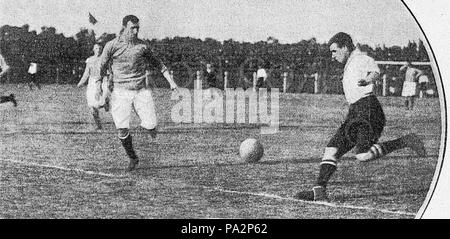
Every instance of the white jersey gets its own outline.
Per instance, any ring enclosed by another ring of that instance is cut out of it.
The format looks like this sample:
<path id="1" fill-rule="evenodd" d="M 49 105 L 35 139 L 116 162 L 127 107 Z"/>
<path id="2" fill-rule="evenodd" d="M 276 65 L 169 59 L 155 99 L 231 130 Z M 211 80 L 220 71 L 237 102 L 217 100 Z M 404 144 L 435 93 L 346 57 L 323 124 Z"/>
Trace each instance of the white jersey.
<path id="1" fill-rule="evenodd" d="M 369 73 L 374 72 L 380 72 L 380 70 L 374 59 L 370 57 L 366 54 L 357 49 L 351 53 L 348 59 L 344 69 L 343 84 L 343 88 L 345 97 L 349 104 L 353 104 L 360 99 L 373 94 L 374 84 L 373 82 L 365 86 L 358 86 L 358 82 L 362 79 L 366 79 Z"/>
<path id="2" fill-rule="evenodd" d="M 30 66 L 28 70 L 28 73 L 32 74 L 36 74 L 37 72 L 37 64 L 35 63 L 30 63 Z"/>
<path id="3" fill-rule="evenodd" d="M 267 74 L 265 70 L 266 69 L 261 68 L 257 70 L 257 78 L 262 78 L 260 77 L 264 78 L 267 78 Z"/>

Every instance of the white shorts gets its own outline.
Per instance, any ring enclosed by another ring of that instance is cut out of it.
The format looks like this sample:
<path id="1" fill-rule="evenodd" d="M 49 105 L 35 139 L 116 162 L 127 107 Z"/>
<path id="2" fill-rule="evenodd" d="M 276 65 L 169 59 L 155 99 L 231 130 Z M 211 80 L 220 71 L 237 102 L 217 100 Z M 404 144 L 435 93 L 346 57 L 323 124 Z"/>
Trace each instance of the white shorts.
<path id="1" fill-rule="evenodd" d="M 418 94 L 417 89 L 417 84 L 418 83 L 414 82 L 405 81 L 403 85 L 403 89 L 402 94 L 403 97 L 414 96 L 416 96 Z"/>
<path id="2" fill-rule="evenodd" d="M 117 129 L 124 128 L 128 129 L 130 125 L 131 111 L 134 107 L 134 110 L 139 117 L 141 121 L 141 126 L 146 129 L 154 129 L 157 124 L 156 113 L 152 93 L 150 89 L 130 90 L 119 88 L 114 88 L 111 97 L 111 112 L 113 120 Z"/>
<path id="3" fill-rule="evenodd" d="M 88 84 L 86 93 L 87 103 L 89 107 L 98 108 L 102 107 L 105 103 L 110 94 L 106 81 L 103 81 L 102 84 L 102 93 L 99 100 L 96 100 L 95 98 L 96 92 L 96 88 L 95 84 Z"/>

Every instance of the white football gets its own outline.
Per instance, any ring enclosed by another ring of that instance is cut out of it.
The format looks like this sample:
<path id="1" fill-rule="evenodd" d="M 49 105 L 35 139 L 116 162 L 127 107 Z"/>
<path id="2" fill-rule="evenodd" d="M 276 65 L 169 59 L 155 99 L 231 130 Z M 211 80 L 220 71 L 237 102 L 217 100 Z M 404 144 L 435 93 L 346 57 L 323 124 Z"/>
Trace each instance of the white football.
<path id="1" fill-rule="evenodd" d="M 242 160 L 246 162 L 258 162 L 262 157 L 264 153 L 263 145 L 256 139 L 252 138 L 248 138 L 241 143 L 239 151 L 239 154 Z"/>

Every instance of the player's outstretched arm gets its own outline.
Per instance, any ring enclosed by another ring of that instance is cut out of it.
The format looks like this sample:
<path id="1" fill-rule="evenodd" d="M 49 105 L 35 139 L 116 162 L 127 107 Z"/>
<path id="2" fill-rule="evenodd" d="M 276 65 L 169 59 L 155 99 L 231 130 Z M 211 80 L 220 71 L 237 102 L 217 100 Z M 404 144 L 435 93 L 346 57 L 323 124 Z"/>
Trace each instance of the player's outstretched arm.
<path id="1" fill-rule="evenodd" d="M 164 67 L 163 72 L 162 70 L 163 75 L 170 85 L 172 91 L 173 90 L 174 90 L 178 88 L 177 84 L 174 81 L 172 77 L 167 69 L 167 68 Z"/>
<path id="2" fill-rule="evenodd" d="M 379 79 L 380 75 L 378 72 L 369 72 L 366 78 L 364 79 L 359 80 L 358 85 L 359 86 L 365 86 L 374 83 Z"/>
<path id="3" fill-rule="evenodd" d="M 149 64 L 158 68 L 161 69 L 161 72 L 166 80 L 168 81 L 172 90 L 177 89 L 178 87 L 176 83 L 175 83 L 166 66 L 165 65 L 159 58 L 155 57 L 155 56 L 150 47 L 148 46 L 144 54 L 144 57 L 148 60 Z"/>

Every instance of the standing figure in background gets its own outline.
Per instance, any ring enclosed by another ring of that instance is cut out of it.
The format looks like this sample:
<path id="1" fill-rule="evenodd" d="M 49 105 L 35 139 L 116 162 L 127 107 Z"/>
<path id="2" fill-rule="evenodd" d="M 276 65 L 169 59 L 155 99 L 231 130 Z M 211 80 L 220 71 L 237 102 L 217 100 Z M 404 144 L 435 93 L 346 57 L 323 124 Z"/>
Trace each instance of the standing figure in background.
<path id="1" fill-rule="evenodd" d="M 1 78 L 7 74 L 10 68 L 8 64 L 6 62 L 0 51 L 0 78 Z M 17 102 L 16 102 L 14 94 L 10 94 L 9 96 L 0 96 L 0 103 L 12 102 L 15 108 L 17 106 Z"/>
<path id="2" fill-rule="evenodd" d="M 261 66 L 263 65 L 258 64 L 258 69 L 256 75 L 257 81 L 256 88 L 267 88 L 266 79 L 267 81 L 267 74 L 266 70 Z"/>
<path id="3" fill-rule="evenodd" d="M 206 63 L 206 68 L 203 73 L 204 78 L 206 81 L 206 88 L 219 88 L 217 83 L 217 79 L 215 70 L 214 69 L 210 63 L 208 63 L 207 65 Z"/>
<path id="4" fill-rule="evenodd" d="M 411 62 L 408 61 L 405 65 L 400 68 L 401 73 L 402 72 L 406 70 L 405 75 L 403 86 L 402 97 L 406 97 L 405 102 L 405 106 L 407 110 L 412 110 L 414 106 L 414 99 L 418 94 L 418 77 L 424 73 L 420 70 L 412 66 Z"/>
<path id="5" fill-rule="evenodd" d="M 103 107 L 107 113 L 109 110 L 109 104 L 108 100 L 109 98 L 108 81 L 105 79 L 101 79 L 100 74 L 100 58 L 103 47 L 99 44 L 95 44 L 93 48 L 94 55 L 90 57 L 86 60 L 86 67 L 83 75 L 77 86 L 80 87 L 84 85 L 87 80 L 88 82 L 86 96 L 88 105 L 91 109 L 92 114 L 97 130 L 103 129 L 101 123 L 99 116 L 99 109 Z M 96 98 L 98 88 L 96 84 L 101 84 L 100 91 L 101 89 L 100 97 Z"/>
<path id="6" fill-rule="evenodd" d="M 29 78 L 28 85 L 30 90 L 32 90 L 34 85 L 39 89 L 41 89 L 41 85 L 40 87 L 38 76 L 39 78 L 38 72 L 39 74 L 39 68 L 37 63 L 33 62 L 31 62 L 28 70 Z"/>

